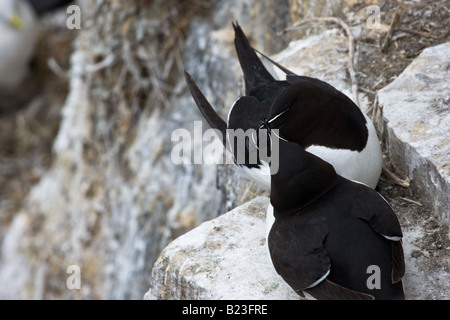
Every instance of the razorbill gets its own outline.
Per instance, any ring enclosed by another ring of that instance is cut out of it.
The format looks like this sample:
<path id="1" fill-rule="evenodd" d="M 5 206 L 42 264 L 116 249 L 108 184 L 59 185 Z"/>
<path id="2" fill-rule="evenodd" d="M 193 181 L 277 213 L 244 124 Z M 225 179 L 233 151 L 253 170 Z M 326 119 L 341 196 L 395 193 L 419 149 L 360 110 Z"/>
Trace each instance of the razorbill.
<path id="1" fill-rule="evenodd" d="M 231 112 L 228 117 L 228 124 L 217 114 L 197 85 L 189 73 L 185 69 L 185 76 L 188 87 L 200 111 L 211 127 L 219 131 L 224 147 L 233 154 L 235 163 L 244 173 L 264 188 L 270 189 L 270 175 L 268 163 L 261 160 L 259 149 L 255 147 L 255 144 L 250 141 L 252 137 L 250 133 L 256 131 L 261 125 L 261 117 L 258 112 L 264 105 L 253 97 L 247 96 L 241 98 L 235 102 L 234 106 L 241 109 L 241 113 Z M 236 134 L 231 137 L 229 129 L 235 133 L 241 130 L 242 135 Z M 247 134 L 246 133 L 249 128 L 255 130 Z"/>
<path id="2" fill-rule="evenodd" d="M 271 175 L 271 186 L 270 201 L 274 210 L 275 221 L 268 236 L 268 245 L 274 268 L 289 286 L 302 296 L 306 293 L 317 299 L 405 299 L 401 280 L 405 272 L 404 255 L 401 241 L 402 233 L 399 222 L 395 214 L 384 198 L 371 188 L 341 177 L 329 163 L 303 149 L 299 144 L 279 140 L 279 164 L 277 172 Z"/>
<path id="3" fill-rule="evenodd" d="M 38 39 L 39 21 L 39 16 L 69 2 L 70 1 L 64 0 L 0 0 L 0 7 L 0 112 L 1 115 L 17 110 L 22 107 L 38 92 L 40 87 L 39 78 L 33 71 L 31 67 Z"/>
<path id="4" fill-rule="evenodd" d="M 188 86 L 199 109 L 212 128 L 218 129 L 223 133 L 225 147 L 226 128 L 232 129 L 241 128 L 246 130 L 250 128 L 257 130 L 261 123 L 261 116 L 267 117 L 274 101 L 280 97 L 298 101 L 295 105 L 289 106 L 277 105 L 277 111 L 280 118 L 277 122 L 284 121 L 285 128 L 281 130 L 283 139 L 296 142 L 307 128 L 309 137 L 306 150 L 320 157 L 333 165 L 336 171 L 342 176 L 365 184 L 372 188 L 376 187 L 382 168 L 383 162 L 380 144 L 373 123 L 359 108 L 352 100 L 329 84 L 318 79 L 304 76 L 299 76 L 270 59 L 269 60 L 286 73 L 286 80 L 276 80 L 264 66 L 258 57 L 238 23 L 233 23 L 235 34 L 235 47 L 244 77 L 245 95 L 237 99 L 229 111 L 227 122 L 221 119 L 205 98 L 191 77 L 187 77 Z M 248 175 L 266 189 L 270 189 L 270 177 L 266 163 L 262 162 L 258 159 L 257 163 L 240 163 L 239 167 Z M 296 122 L 300 117 L 309 122 L 306 128 Z M 289 115 L 280 116 L 289 108 Z"/>

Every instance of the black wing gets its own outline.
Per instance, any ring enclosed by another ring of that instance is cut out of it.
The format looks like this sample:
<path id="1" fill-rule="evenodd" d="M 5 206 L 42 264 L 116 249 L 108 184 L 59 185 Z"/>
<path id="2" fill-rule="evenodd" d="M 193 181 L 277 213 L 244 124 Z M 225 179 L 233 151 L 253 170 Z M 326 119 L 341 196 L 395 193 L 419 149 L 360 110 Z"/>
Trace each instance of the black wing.
<path id="1" fill-rule="evenodd" d="M 328 233 L 328 229 L 326 223 L 322 220 L 312 220 L 300 219 L 288 219 L 276 220 L 269 234 L 268 241 L 269 249 L 273 264 L 276 270 L 287 283 L 297 292 L 306 289 L 327 274 L 331 267 L 330 259 L 323 243 Z"/>
<path id="2" fill-rule="evenodd" d="M 268 70 L 265 67 L 257 56 L 240 26 L 239 26 L 237 22 L 232 24 L 235 32 L 235 38 L 234 42 L 240 65 L 243 71 L 245 83 L 245 87 L 246 95 L 252 95 L 252 91 L 258 84 L 263 83 L 275 81 L 275 80 Z"/>
<path id="3" fill-rule="evenodd" d="M 300 77 L 297 75 L 293 72 L 288 69 L 272 59 L 260 51 L 256 49 L 253 48 L 253 50 L 260 54 L 262 56 L 274 65 L 281 70 L 287 75 L 298 77 Z"/>
<path id="4" fill-rule="evenodd" d="M 368 187 L 366 188 L 360 188 L 358 192 L 363 192 L 365 193 L 363 197 L 356 195 L 354 201 L 351 211 L 352 215 L 365 221 L 367 221 L 373 230 L 390 240 L 392 245 L 392 254 L 393 264 L 391 276 L 393 284 L 399 282 L 405 273 L 405 269 L 404 254 L 401 242 L 403 235 L 399 221 L 395 213 L 385 199 L 378 193 Z"/>
<path id="5" fill-rule="evenodd" d="M 222 143 L 226 148 L 226 132 L 227 126 L 226 122 L 222 119 L 212 107 L 198 87 L 194 81 L 189 73 L 185 69 L 185 76 L 187 84 L 192 96 L 194 99 L 200 111 L 209 124 L 213 129 L 218 129 L 222 135 Z"/>
<path id="6" fill-rule="evenodd" d="M 318 300 L 374 300 L 374 296 L 346 288 L 326 279 L 314 287 L 304 291 L 311 295 Z"/>
<path id="7" fill-rule="evenodd" d="M 274 223 L 269 235 L 269 248 L 273 264 L 276 270 L 280 275 L 299 295 L 303 296 L 302 290 L 317 299 L 336 300 L 373 300 L 373 296 L 346 288 L 327 279 L 326 276 L 330 269 L 331 263 L 327 251 L 323 245 L 328 233 L 328 228 L 324 219 L 321 218 L 301 219 L 298 216 L 294 219 L 283 219 Z"/>

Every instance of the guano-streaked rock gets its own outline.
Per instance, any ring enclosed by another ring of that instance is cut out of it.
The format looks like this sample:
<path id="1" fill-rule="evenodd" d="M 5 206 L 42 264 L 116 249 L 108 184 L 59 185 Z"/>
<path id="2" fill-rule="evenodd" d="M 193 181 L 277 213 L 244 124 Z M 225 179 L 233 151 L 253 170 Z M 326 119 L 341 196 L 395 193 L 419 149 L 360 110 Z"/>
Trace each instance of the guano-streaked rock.
<path id="1" fill-rule="evenodd" d="M 286 284 L 276 272 L 271 263 L 265 237 L 265 214 L 269 201 L 267 197 L 258 197 L 251 201 L 215 219 L 205 222 L 196 228 L 178 238 L 165 248 L 156 262 L 152 272 L 152 286 L 144 298 L 149 299 L 229 299 L 233 300 L 246 299 L 298 299 L 298 295 Z"/>
<path id="2" fill-rule="evenodd" d="M 385 144 L 389 155 L 390 161 L 398 175 L 411 178 L 410 186 L 411 191 L 423 201 L 430 204 L 434 210 L 434 214 L 445 224 L 450 224 L 450 80 L 450 42 L 426 49 L 390 84 L 378 92 L 378 104 L 382 111 L 383 121 L 382 131 Z"/>

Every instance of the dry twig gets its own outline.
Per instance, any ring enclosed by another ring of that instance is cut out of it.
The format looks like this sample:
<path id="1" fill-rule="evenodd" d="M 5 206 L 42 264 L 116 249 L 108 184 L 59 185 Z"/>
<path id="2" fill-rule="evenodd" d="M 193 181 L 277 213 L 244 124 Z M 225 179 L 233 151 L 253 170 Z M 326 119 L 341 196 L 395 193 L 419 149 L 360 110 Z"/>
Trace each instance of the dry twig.
<path id="1" fill-rule="evenodd" d="M 404 179 L 402 179 L 398 177 L 392 172 L 387 168 L 384 165 L 383 167 L 383 172 L 386 173 L 389 178 L 395 183 L 403 187 L 408 188 L 410 185 L 411 178 L 407 177 Z"/>
<path id="2" fill-rule="evenodd" d="M 429 37 L 434 39 L 438 39 L 438 37 L 433 35 L 432 35 L 431 31 L 429 32 L 423 32 L 415 30 L 413 30 L 405 28 L 398 28 L 399 31 L 407 32 L 413 34 L 423 37 Z"/>
<path id="3" fill-rule="evenodd" d="M 404 197 L 398 197 L 403 200 L 414 204 L 419 206 L 423 206 L 424 205 L 420 202 Z"/>
<path id="4" fill-rule="evenodd" d="M 386 50 L 390 43 L 392 38 L 393 33 L 400 16 L 401 6 L 402 5 L 398 5 L 395 12 L 393 19 L 382 45 L 381 50 L 383 52 Z"/>
<path id="5" fill-rule="evenodd" d="M 348 40 L 348 48 L 349 52 L 348 56 L 349 58 L 348 69 L 352 85 L 352 92 L 356 103 L 359 107 L 358 88 L 356 74 L 354 67 L 355 46 L 351 31 L 349 27 L 342 19 L 334 17 L 315 17 L 311 18 L 305 18 L 300 20 L 295 23 L 290 27 L 284 29 L 277 34 L 282 35 L 290 31 L 293 31 L 298 29 L 305 24 L 311 22 L 317 22 L 334 23 L 339 25 L 345 32 L 347 36 Z"/>

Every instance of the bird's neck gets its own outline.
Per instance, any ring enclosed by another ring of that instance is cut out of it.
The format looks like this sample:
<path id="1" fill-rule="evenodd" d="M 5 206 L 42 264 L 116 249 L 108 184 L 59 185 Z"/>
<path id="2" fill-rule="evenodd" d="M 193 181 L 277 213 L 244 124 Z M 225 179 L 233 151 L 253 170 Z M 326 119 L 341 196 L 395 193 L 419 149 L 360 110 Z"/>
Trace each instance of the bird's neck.
<path id="1" fill-rule="evenodd" d="M 315 201 L 335 186 L 339 178 L 332 165 L 314 155 L 307 152 L 298 145 L 294 143 L 286 142 L 279 139 L 279 147 L 278 168 L 277 172 L 271 171 L 271 203 L 274 208 L 275 217 L 293 213 L 307 206 Z"/>

